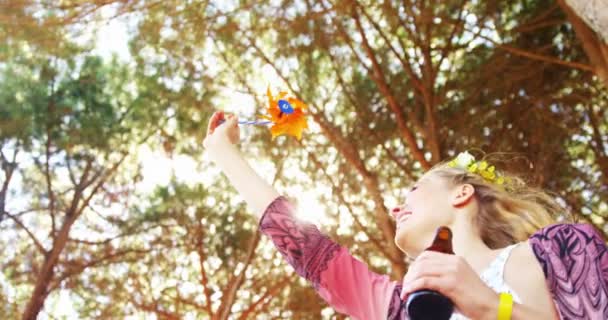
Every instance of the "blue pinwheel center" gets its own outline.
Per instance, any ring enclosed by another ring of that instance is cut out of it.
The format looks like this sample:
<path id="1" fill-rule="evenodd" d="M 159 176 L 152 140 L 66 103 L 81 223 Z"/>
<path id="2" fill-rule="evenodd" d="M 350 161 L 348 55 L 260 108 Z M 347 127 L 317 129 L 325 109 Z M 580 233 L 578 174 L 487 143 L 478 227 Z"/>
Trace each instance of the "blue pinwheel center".
<path id="1" fill-rule="evenodd" d="M 291 114 L 294 112 L 294 108 L 293 107 L 288 101 L 281 99 L 282 100 L 278 100 L 278 105 L 281 112 L 282 113 L 287 114 Z"/>

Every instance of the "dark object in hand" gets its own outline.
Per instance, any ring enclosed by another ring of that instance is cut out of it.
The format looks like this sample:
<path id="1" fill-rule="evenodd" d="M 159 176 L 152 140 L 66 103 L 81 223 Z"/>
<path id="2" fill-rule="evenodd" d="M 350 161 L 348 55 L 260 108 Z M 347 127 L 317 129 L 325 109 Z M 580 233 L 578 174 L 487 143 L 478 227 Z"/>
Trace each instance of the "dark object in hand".
<path id="1" fill-rule="evenodd" d="M 448 320 L 452 315 L 454 308 L 452 301 L 448 298 L 436 291 L 424 289 L 413 292 L 409 295 L 406 304 L 407 312 L 410 320 Z M 431 246 L 425 250 L 440 252 L 448 254 L 454 254 L 452 247 L 452 235 L 451 230 L 447 227 L 442 226 L 437 229 L 435 238 Z"/>

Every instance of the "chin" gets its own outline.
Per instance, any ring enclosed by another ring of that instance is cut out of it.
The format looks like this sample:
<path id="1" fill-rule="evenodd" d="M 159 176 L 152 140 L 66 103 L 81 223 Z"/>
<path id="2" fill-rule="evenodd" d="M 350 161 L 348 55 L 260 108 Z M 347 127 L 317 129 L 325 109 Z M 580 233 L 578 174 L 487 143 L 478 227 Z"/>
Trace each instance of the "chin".
<path id="1" fill-rule="evenodd" d="M 395 241 L 396 246 L 403 252 L 407 254 L 408 256 L 413 257 L 417 256 L 418 254 L 426 248 L 421 242 L 420 244 L 420 239 L 423 238 L 422 236 L 410 231 L 407 227 L 402 227 L 396 230 Z"/>

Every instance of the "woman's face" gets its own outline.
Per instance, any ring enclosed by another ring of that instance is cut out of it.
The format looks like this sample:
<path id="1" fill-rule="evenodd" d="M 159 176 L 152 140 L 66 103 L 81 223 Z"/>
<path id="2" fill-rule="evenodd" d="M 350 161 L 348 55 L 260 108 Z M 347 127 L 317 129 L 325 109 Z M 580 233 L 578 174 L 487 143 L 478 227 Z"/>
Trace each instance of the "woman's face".
<path id="1" fill-rule="evenodd" d="M 415 257 L 422 251 L 432 244 L 436 230 L 440 226 L 449 226 L 452 224 L 454 215 L 454 208 L 450 200 L 452 195 L 452 190 L 444 178 L 429 173 L 419 180 L 410 190 L 405 198 L 404 204 L 398 207 L 393 209 L 392 213 L 396 220 L 396 230 L 395 243 L 399 248 L 411 257 Z"/>

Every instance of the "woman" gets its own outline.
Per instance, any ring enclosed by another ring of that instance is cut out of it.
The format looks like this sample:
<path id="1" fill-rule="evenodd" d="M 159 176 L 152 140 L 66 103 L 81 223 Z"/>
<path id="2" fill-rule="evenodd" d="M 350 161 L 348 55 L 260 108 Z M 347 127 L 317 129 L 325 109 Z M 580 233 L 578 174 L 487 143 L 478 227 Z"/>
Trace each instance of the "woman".
<path id="1" fill-rule="evenodd" d="M 254 212 L 260 217 L 260 227 L 299 274 L 309 280 L 320 295 L 336 310 L 357 319 L 407 319 L 405 301 L 410 293 L 423 288 L 435 290 L 451 299 L 457 311 L 451 319 L 496 319 L 498 314 L 515 319 L 608 319 L 608 251 L 602 239 L 590 225 L 551 225 L 551 214 L 558 210 L 551 198 L 515 179 L 507 182 L 492 169 L 464 154 L 451 163 L 438 166 L 429 171 L 415 184 L 402 205 L 392 211 L 397 223 L 395 242 L 409 257 L 415 258 L 401 284 L 390 280 L 387 276 L 371 273 L 366 265 L 352 257 L 347 250 L 321 234 L 314 225 L 301 222 L 294 217 L 292 206 L 252 170 L 234 144 L 240 139 L 237 119 L 231 115 L 223 125 L 224 115 L 220 111 L 212 116 L 204 143 L 209 156 L 223 171 Z M 454 255 L 423 251 L 430 243 L 438 226 L 449 226 L 453 233 Z M 515 302 L 510 305 L 506 297 L 510 297 Z"/>

